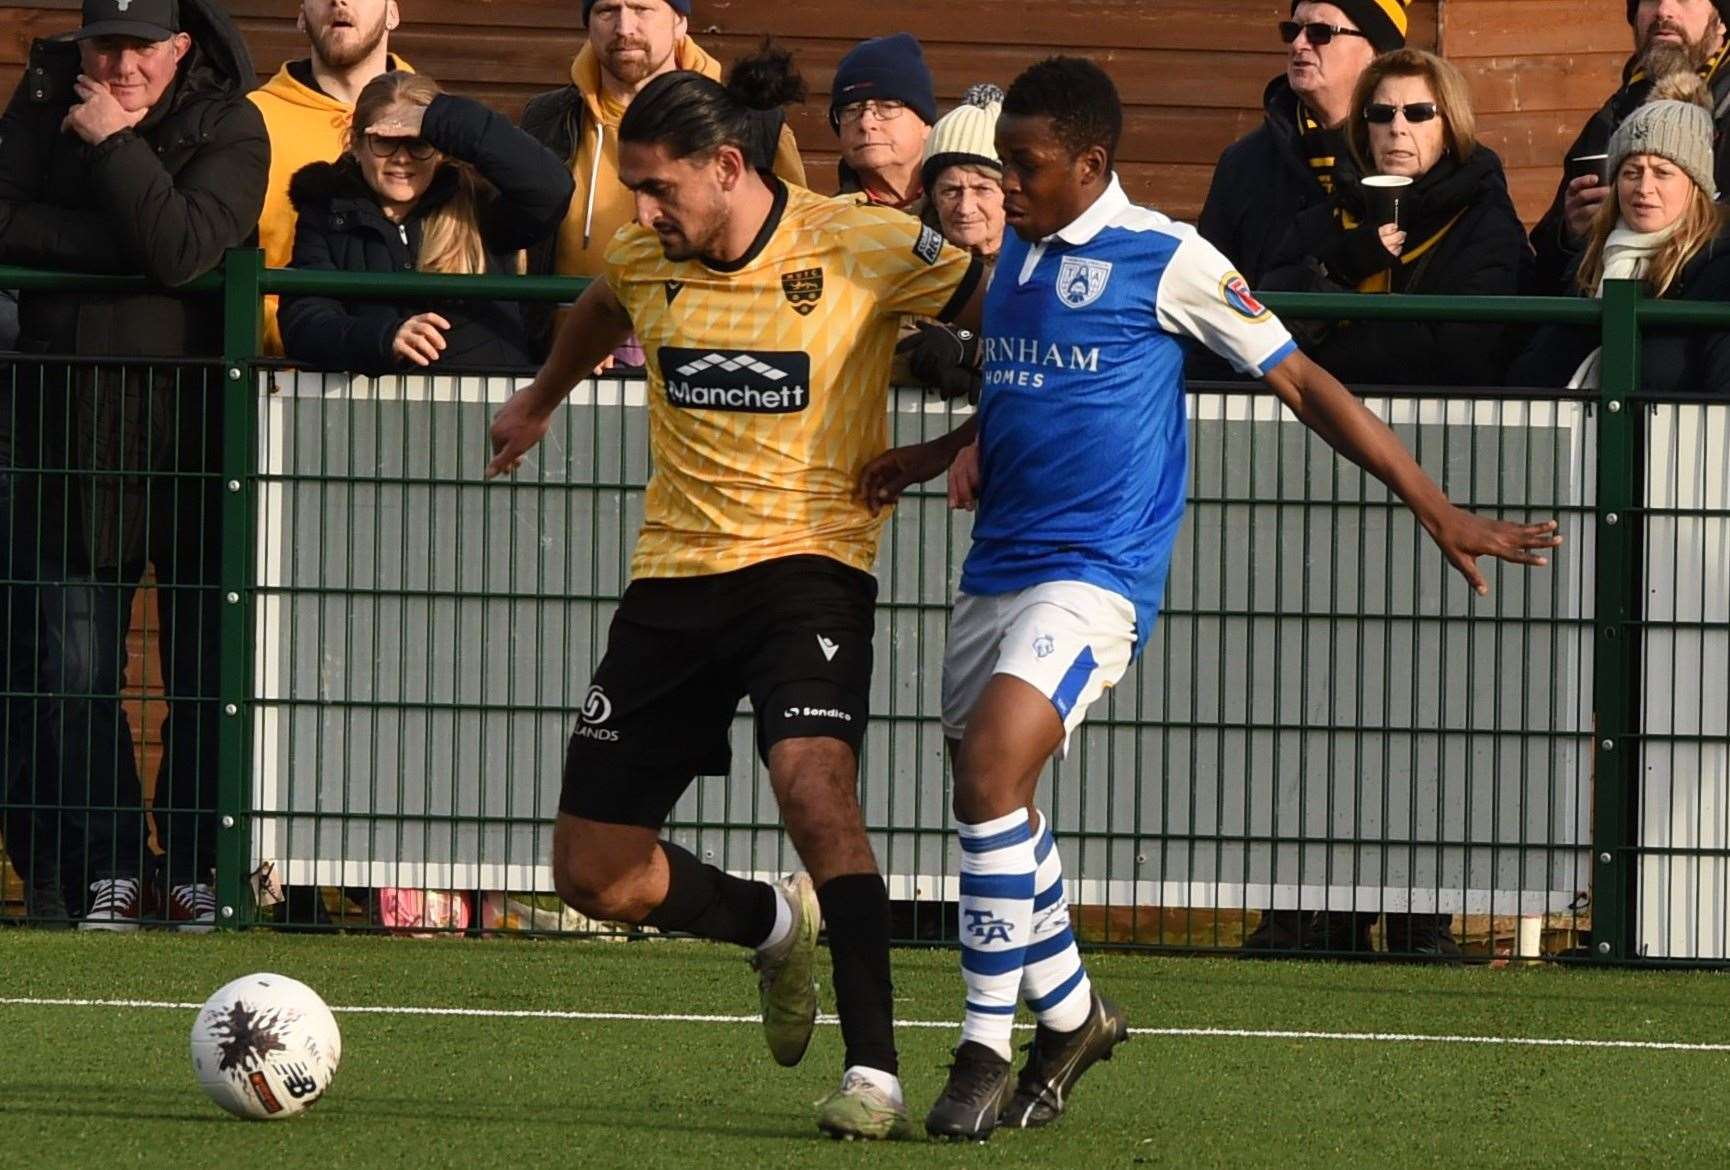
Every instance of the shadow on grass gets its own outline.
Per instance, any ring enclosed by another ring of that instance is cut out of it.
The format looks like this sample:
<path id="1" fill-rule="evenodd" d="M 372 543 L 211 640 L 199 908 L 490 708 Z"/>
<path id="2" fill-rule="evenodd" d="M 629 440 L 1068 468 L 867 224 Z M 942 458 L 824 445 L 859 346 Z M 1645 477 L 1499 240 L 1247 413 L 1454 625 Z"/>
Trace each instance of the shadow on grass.
<path id="1" fill-rule="evenodd" d="M 584 1105 L 566 1101 L 522 1101 L 505 1098 L 484 1101 L 345 1092 L 340 1086 L 307 1115 L 336 1124 L 346 1121 L 364 1125 L 399 1124 L 406 1120 L 446 1126 L 458 1119 L 465 1128 L 543 1129 L 567 1134 L 573 1129 L 696 1133 L 717 1138 L 801 1142 L 817 1136 L 809 1118 L 793 1113 L 743 1111 L 732 1105 L 719 1110 L 704 1102 L 675 1102 L 646 1096 L 626 1108 L 606 1104 Z M 0 1085 L 0 1116 L 118 1120 L 205 1125 L 232 1125 L 240 1122 L 201 1099 L 197 1086 L 134 1086 L 121 1094 L 110 1088 L 70 1082 L 6 1083 Z M 680 1115 L 681 1110 L 723 1117 L 724 1121 Z"/>
<path id="2" fill-rule="evenodd" d="M 134 1086 L 122 1094 L 101 1085 L 54 1082 L 26 1083 L 0 1082 L 0 1114 L 67 1118 L 72 1117 L 202 1123 L 232 1123 L 232 1119 L 210 1103 L 201 1101 L 197 1086 Z"/>

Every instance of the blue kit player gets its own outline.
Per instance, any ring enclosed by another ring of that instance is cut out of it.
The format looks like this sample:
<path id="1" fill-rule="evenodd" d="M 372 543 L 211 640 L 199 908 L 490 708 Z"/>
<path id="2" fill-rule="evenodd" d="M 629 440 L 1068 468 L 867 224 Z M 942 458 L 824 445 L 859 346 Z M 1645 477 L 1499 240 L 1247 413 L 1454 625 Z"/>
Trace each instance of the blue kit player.
<path id="1" fill-rule="evenodd" d="M 1025 71 L 1009 89 L 996 133 L 1009 227 L 986 300 L 980 410 L 966 425 L 939 440 L 886 452 L 865 468 L 860 489 L 874 507 L 890 503 L 907 485 L 939 475 L 976 436 L 981 444 L 977 515 L 951 624 L 943 674 L 943 719 L 955 775 L 953 803 L 962 849 L 960 912 L 966 1018 L 947 1084 L 925 1120 L 933 1136 L 983 1140 L 998 1126 L 1038 1127 L 1059 1117 L 1079 1076 L 1129 1036 L 1124 1012 L 1093 990 L 1070 929 L 1052 828 L 1034 804 L 1037 781 L 1094 701 L 1120 680 L 1154 625 L 1185 503 L 1188 439 L 1182 371 L 1185 344 L 1197 341 L 1266 383 L 1302 422 L 1398 493 L 1445 555 L 1479 593 L 1488 591 L 1476 563 L 1485 554 L 1528 566 L 1548 563 L 1540 551 L 1560 543 L 1553 523 L 1514 526 L 1455 508 L 1389 429 L 1331 376 L 1305 357 L 1222 255 L 1190 228 L 1128 201 L 1112 170 L 1123 114 L 1113 82 L 1089 60 L 1053 57 Z M 1025 1001 L 1039 1022 L 1021 1075 L 1013 1075 L 1010 1041 L 1017 1001 Z"/>

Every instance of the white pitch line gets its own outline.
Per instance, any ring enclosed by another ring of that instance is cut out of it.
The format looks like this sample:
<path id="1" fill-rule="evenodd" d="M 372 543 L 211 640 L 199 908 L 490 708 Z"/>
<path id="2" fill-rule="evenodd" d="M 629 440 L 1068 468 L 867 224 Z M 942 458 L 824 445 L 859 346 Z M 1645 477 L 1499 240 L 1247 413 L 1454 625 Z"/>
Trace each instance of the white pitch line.
<path id="1" fill-rule="evenodd" d="M 1131 1028 L 1134 1036 L 1182 1038 L 1223 1038 L 1333 1041 L 1404 1044 L 1449 1044 L 1720 1053 L 1730 1053 L 1730 1043 L 1702 1043 L 1659 1041 L 1376 1032 L 1336 1032 L 1312 1030 L 1244 1029 L 1210 1027 Z M 349 1014 L 607 1022 L 736 1024 L 759 1024 L 761 1016 L 681 1013 L 648 1013 L 367 1005 L 333 1006 L 334 1013 Z M 197 1011 L 202 1003 L 128 999 L 0 997 L 0 1006 L 63 1007 L 95 1007 Z M 897 1020 L 896 1027 L 918 1029 L 951 1029 L 959 1026 L 955 1021 L 926 1020 Z M 837 1016 L 820 1015 L 819 1023 L 838 1024 Z M 1030 1030 L 1031 1024 L 1016 1024 L 1017 1029 Z"/>

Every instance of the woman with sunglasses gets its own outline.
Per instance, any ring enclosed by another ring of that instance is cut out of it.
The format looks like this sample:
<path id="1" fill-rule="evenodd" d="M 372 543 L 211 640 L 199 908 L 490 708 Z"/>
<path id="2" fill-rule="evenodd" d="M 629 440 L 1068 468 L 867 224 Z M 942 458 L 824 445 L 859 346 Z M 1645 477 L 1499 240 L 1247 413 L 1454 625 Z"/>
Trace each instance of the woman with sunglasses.
<path id="1" fill-rule="evenodd" d="M 1642 280 L 1647 295 L 1671 300 L 1730 301 L 1730 211 L 1715 200 L 1714 128 L 1707 84 L 1694 72 L 1678 72 L 1657 81 L 1647 103 L 1634 111 L 1610 138 L 1607 162 L 1608 196 L 1600 206 L 1570 283 L 1584 296 L 1601 296 L 1606 279 Z M 1710 395 L 1722 398 L 1730 393 L 1730 332 L 1642 329 L 1640 349 L 1642 390 L 1662 395 Z M 1601 378 L 1600 334 L 1597 328 L 1542 327 L 1509 373 L 1514 385 L 1598 389 Z"/>
<path id="2" fill-rule="evenodd" d="M 559 159 L 503 117 L 475 102 L 445 94 L 427 76 L 390 71 L 369 82 L 357 99 L 347 152 L 337 162 L 312 164 L 295 173 L 289 195 L 299 215 L 291 267 L 356 272 L 521 273 L 523 251 L 555 233 L 569 205 L 574 181 Z M 518 303 L 501 301 L 410 302 L 285 295 L 280 315 L 287 358 L 310 367 L 373 374 L 430 366 L 498 370 L 535 366 Z"/>
<path id="3" fill-rule="evenodd" d="M 1334 193 L 1328 203 L 1300 214 L 1280 246 L 1263 286 L 1273 290 L 1460 295 L 1514 295 L 1530 281 L 1531 253 L 1498 156 L 1475 140 L 1475 120 L 1464 80 L 1450 64 L 1429 53 L 1405 48 L 1376 58 L 1358 82 L 1346 128 L 1348 149 L 1334 167 Z M 1505 364 L 1503 328 L 1493 323 L 1303 322 L 1294 332 L 1304 350 L 1347 383 L 1494 384 Z M 1405 186 L 1375 188 L 1379 176 L 1406 181 Z M 1397 193 L 1397 210 L 1382 192 Z"/>

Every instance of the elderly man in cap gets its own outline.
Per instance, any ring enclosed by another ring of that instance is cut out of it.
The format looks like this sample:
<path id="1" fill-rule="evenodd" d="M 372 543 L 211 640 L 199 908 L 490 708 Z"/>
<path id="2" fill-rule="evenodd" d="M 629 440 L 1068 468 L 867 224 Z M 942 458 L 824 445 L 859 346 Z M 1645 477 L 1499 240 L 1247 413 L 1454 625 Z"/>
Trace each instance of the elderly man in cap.
<path id="1" fill-rule="evenodd" d="M 632 98 L 655 77 L 676 70 L 690 70 L 720 80 L 722 65 L 687 35 L 693 0 L 582 0 L 582 15 L 588 36 L 570 66 L 570 84 L 532 98 L 524 109 L 520 127 L 569 164 L 576 185 L 568 214 L 556 236 L 529 252 L 529 273 L 594 276 L 605 273 L 605 255 L 618 229 L 634 220 L 633 196 L 618 179 L 618 125 Z M 791 127 L 782 123 L 772 171 L 783 180 L 804 187 L 807 179 Z M 615 355 L 629 364 L 641 364 L 641 351 L 632 340 Z M 551 323 L 543 313 L 535 328 L 544 335 Z"/>
<path id="2" fill-rule="evenodd" d="M 165 916 L 185 929 L 211 929 L 217 749 L 218 524 L 222 381 L 211 367 L 171 368 L 160 361 L 222 354 L 222 304 L 169 291 L 218 266 L 225 251 L 254 237 L 265 191 L 270 151 L 262 116 L 244 97 L 256 77 L 243 39 L 215 0 L 85 0 L 79 31 L 33 44 L 26 74 L 6 110 L 0 152 L 0 263 L 82 272 L 141 274 L 154 288 L 124 293 L 24 291 L 20 299 L 20 348 L 27 353 L 130 359 L 126 366 L 28 361 L 15 365 L 0 402 L 1 480 L 14 499 L 0 510 L 0 545 L 12 550 L 13 601 L 33 607 L 6 640 L 9 665 L 23 664 L 31 702 L 14 693 L 0 742 L 0 776 L 11 780 L 4 802 L 90 806 L 90 812 L 65 811 L 37 844 L 29 881 L 45 899 L 53 894 L 61 866 L 76 872 L 86 928 L 134 929 L 145 905 L 143 801 L 130 728 L 120 702 L 133 597 L 147 565 L 155 569 L 164 677 L 170 700 L 155 798 L 157 835 L 166 853 Z"/>
<path id="3" fill-rule="evenodd" d="M 1570 273 L 1580 257 L 1594 217 L 1608 195 L 1602 161 L 1612 135 L 1625 118 L 1645 102 L 1656 79 L 1675 71 L 1696 71 L 1707 84 L 1713 100 L 1715 173 L 1720 193 L 1730 182 L 1730 151 L 1726 150 L 1726 134 L 1730 127 L 1730 67 L 1726 67 L 1726 13 L 1730 11 L 1730 0 L 1626 0 L 1627 17 L 1634 33 L 1635 52 L 1624 67 L 1622 86 L 1589 121 L 1563 158 L 1564 172 L 1551 206 L 1534 228 L 1531 239 L 1537 255 L 1537 291 L 1544 294 L 1566 295 Z"/>
<path id="4" fill-rule="evenodd" d="M 924 192 L 920 173 L 926 141 L 937 118 L 934 85 L 918 39 L 903 33 L 864 41 L 848 52 L 837 67 L 831 95 L 830 122 L 841 143 L 840 192 L 864 202 L 920 214 Z"/>
<path id="5" fill-rule="evenodd" d="M 1299 0 L 1278 30 L 1289 51 L 1286 72 L 1269 84 L 1264 94 L 1265 124 L 1228 148 L 1220 157 L 1197 228 L 1234 263 L 1252 286 L 1258 288 L 1272 253 L 1299 213 L 1331 196 L 1331 171 L 1337 157 L 1348 148 L 1343 127 L 1359 77 L 1377 54 L 1405 46 L 1409 0 L 1336 0 L 1331 4 Z"/>

